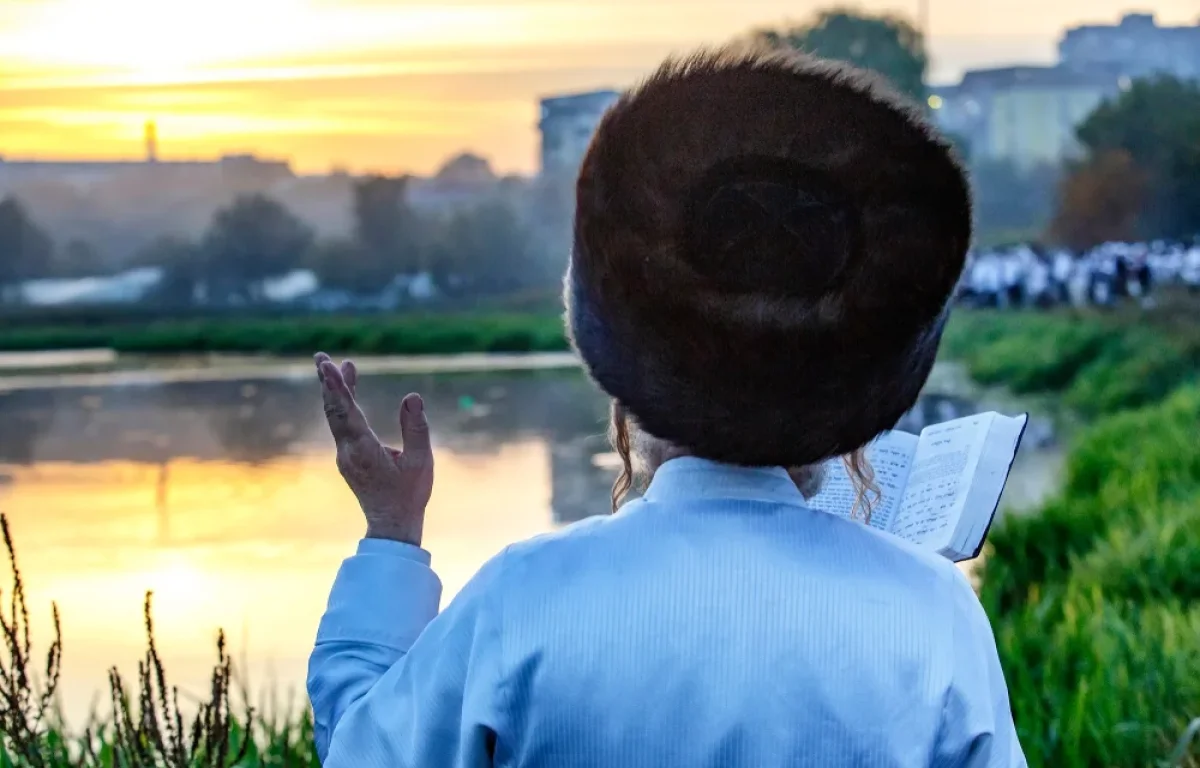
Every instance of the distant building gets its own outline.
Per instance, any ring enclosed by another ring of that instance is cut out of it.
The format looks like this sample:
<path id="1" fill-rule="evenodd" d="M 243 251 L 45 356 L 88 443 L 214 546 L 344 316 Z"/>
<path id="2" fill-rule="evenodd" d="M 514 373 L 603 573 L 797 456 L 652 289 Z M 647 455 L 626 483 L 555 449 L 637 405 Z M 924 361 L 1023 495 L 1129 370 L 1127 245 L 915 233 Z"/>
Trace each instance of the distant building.
<path id="1" fill-rule="evenodd" d="M 602 90 L 541 99 L 541 114 L 539 125 L 541 136 L 541 173 L 546 176 L 572 175 L 577 171 L 595 130 L 604 114 L 619 99 L 619 92 L 612 90 Z"/>
<path id="2" fill-rule="evenodd" d="M 493 195 L 501 182 L 494 172 L 486 158 L 468 152 L 449 158 L 431 178 L 408 177 L 407 200 L 415 209 L 429 211 L 446 211 L 470 207 Z"/>
<path id="3" fill-rule="evenodd" d="M 251 154 L 226 154 L 216 159 L 164 160 L 159 159 L 158 135 L 155 123 L 151 121 L 144 125 L 144 155 L 142 159 L 120 160 L 63 160 L 28 158 L 7 159 L 0 153 L 0 192 L 27 183 L 60 183 L 79 188 L 85 188 L 111 181 L 119 177 L 166 178 L 187 181 L 179 176 L 241 184 L 266 185 L 296 177 L 287 161 L 261 158 Z"/>
<path id="4" fill-rule="evenodd" d="M 1058 46 L 1060 64 L 1078 70 L 1105 69 L 1121 76 L 1136 78 L 1162 73 L 1188 79 L 1200 79 L 1200 25 L 1167 27 L 1158 25 L 1153 14 L 1126 14 L 1117 25 L 1090 25 L 1068 28 Z"/>
<path id="5" fill-rule="evenodd" d="M 146 154 L 145 159 L 147 163 L 153 163 L 157 162 L 157 131 L 156 124 L 152 121 L 148 121 L 145 126 L 144 133 L 144 137 Z"/>
<path id="6" fill-rule="evenodd" d="M 485 186 L 497 182 L 497 177 L 486 158 L 469 152 L 464 152 L 449 159 L 444 163 L 434 176 L 437 181 L 447 184 L 467 186 Z"/>
<path id="7" fill-rule="evenodd" d="M 269 184 L 296 176 L 286 161 L 260 159 L 252 155 L 227 155 L 215 160 L 82 160 L 0 159 L 0 190 L 16 185 L 29 183 L 56 182 L 79 188 L 84 188 L 111 181 L 119 177 L 153 174 L 159 177 L 189 175 L 198 178 L 259 184 Z"/>
<path id="8" fill-rule="evenodd" d="M 1078 70 L 1060 66 L 1018 66 L 967 71 L 958 85 L 933 89 L 931 99 L 935 117 L 942 129 L 965 140 L 972 160 L 1010 161 L 1021 168 L 1044 163 L 1056 164 L 1074 155 L 1078 148 L 1074 130 L 1103 100 L 1117 94 L 1124 83 L 1123 77 L 1109 70 Z"/>

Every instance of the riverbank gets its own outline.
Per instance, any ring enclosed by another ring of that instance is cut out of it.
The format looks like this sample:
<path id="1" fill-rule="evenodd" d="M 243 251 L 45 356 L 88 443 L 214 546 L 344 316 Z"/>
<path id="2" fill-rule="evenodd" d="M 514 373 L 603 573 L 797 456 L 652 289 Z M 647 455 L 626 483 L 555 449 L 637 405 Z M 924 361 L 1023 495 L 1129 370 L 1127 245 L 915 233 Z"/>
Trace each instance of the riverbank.
<path id="1" fill-rule="evenodd" d="M 1172 313 L 1138 316 L 957 313 L 946 335 L 945 356 L 959 360 L 977 380 L 1064 403 L 1064 414 L 1076 414 L 1082 425 L 1072 440 L 1063 492 L 1043 505 L 1039 515 L 1009 516 L 993 531 L 981 577 L 981 597 L 993 622 L 1023 743 L 1032 766 L 1157 765 L 1168 757 L 1191 717 L 1200 716 L 1200 564 L 1200 446 L 1195 444 L 1200 418 L 1195 331 L 1173 326 Z M 254 740 L 244 765 L 317 765 L 311 750 L 311 725 L 305 718 L 265 717 L 254 715 Z M 99 733 L 110 755 L 115 747 L 112 722 Z M 130 698 L 155 700 L 131 682 Z M 240 746 L 243 730 L 230 725 L 231 739 Z M 45 639 L 48 626 L 38 625 L 34 637 Z M 234 706 L 233 719 L 247 722 L 242 710 Z M 44 763 L 54 767 L 70 764 L 56 758 Z M 0 730 L 11 734 L 12 726 L 0 720 Z M 80 743 L 55 735 L 55 743 Z M 130 721 L 141 723 L 136 705 Z M 39 657 L 30 669 L 45 668 Z M 1200 765 L 1195 756 L 1183 765 Z"/>
<path id="2" fill-rule="evenodd" d="M 260 356 L 230 357 L 219 355 L 200 357 L 172 357 L 168 360 L 135 356 L 123 357 L 108 366 L 92 369 L 85 367 L 58 372 L 34 368 L 16 369 L 15 373 L 3 373 L 4 353 L 0 353 L 0 393 L 29 390 L 146 386 L 207 382 L 291 380 L 309 380 L 315 374 L 310 356 L 277 358 Z M 467 353 L 450 355 L 370 356 L 356 358 L 356 365 L 361 375 L 398 375 L 556 370 L 579 368 L 579 359 L 570 351 L 555 352 L 503 353 Z"/>
<path id="3" fill-rule="evenodd" d="M 547 311 L 526 313 L 478 313 L 379 315 L 346 317 L 313 315 L 266 318 L 240 318 L 162 319 L 139 323 L 105 322 L 91 324 L 15 325 L 0 329 L 0 352 L 22 352 L 56 350 L 107 349 L 120 354 L 185 354 L 210 352 L 285 355 L 306 355 L 317 349 L 337 354 L 347 353 L 379 355 L 441 355 L 497 352 L 501 353 L 556 352 L 568 349 L 561 315 Z"/>
<path id="4" fill-rule="evenodd" d="M 1063 492 L 1033 515 L 1008 517 L 989 537 L 988 554 L 980 574 L 981 598 L 992 620 L 1022 742 L 1031 766 L 1156 765 L 1168 757 L 1200 710 L 1200 458 L 1200 388 L 1197 384 L 1200 334 L 1171 310 L 1131 317 L 1066 314 L 958 313 L 947 333 L 944 355 L 962 360 L 976 381 L 1007 386 L 1020 393 L 1057 396 L 1084 424 L 1069 448 Z M 1175 764 L 1200 766 L 1200 748 L 1195 748 Z"/>

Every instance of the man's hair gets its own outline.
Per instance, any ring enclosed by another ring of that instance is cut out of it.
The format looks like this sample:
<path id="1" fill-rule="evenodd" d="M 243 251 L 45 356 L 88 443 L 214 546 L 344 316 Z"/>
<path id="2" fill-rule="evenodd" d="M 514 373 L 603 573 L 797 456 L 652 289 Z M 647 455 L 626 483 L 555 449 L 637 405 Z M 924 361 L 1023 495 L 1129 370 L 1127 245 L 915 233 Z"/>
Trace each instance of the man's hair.
<path id="1" fill-rule="evenodd" d="M 687 454 L 687 450 L 679 449 L 662 440 L 649 435 L 632 423 L 630 417 L 615 400 L 612 404 L 608 434 L 609 442 L 621 461 L 621 467 L 612 487 L 611 498 L 611 511 L 615 514 L 639 478 L 646 484 L 656 469 L 671 458 Z M 882 494 L 874 478 L 874 471 L 865 454 L 865 448 L 861 448 L 842 458 L 847 473 L 855 490 L 855 499 L 851 511 L 852 520 L 861 514 L 866 523 L 870 522 L 874 506 Z M 824 477 L 824 465 L 811 465 L 803 467 L 787 468 L 798 489 L 806 499 L 816 495 L 820 490 Z"/>

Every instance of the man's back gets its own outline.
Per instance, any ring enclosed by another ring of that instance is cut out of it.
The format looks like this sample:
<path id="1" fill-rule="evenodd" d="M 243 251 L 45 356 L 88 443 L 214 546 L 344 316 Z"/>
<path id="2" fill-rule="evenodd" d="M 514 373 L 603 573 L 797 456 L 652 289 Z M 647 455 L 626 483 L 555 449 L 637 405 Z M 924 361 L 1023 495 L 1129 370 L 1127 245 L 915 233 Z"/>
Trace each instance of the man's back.
<path id="1" fill-rule="evenodd" d="M 360 745 L 376 740 L 357 728 L 377 729 L 383 711 L 411 712 L 393 725 L 415 739 L 414 751 L 386 753 L 403 765 L 466 764 L 471 749 L 496 765 L 894 766 L 1022 764 L 989 629 L 969 586 L 953 565 L 861 526 L 802 506 L 799 495 L 783 471 L 729 468 L 682 458 L 664 465 L 645 497 L 611 518 L 597 519 L 508 548 L 487 570 L 487 588 L 468 598 L 488 615 L 452 629 L 453 606 L 425 631 L 399 665 L 440 665 L 463 691 L 456 725 L 447 732 L 414 733 L 425 713 L 396 697 L 429 685 L 428 671 L 390 672 L 383 678 L 388 690 L 368 715 L 350 710 L 337 731 L 329 765 L 370 764 Z M 471 732 L 481 734 L 474 747 L 460 741 Z M 458 652 L 462 632 L 476 639 Z"/>
<path id="2" fill-rule="evenodd" d="M 530 705 L 516 708 L 508 735 L 517 765 L 630 765 L 803 765 L 812 754 L 828 755 L 823 765 L 927 765 L 936 741 L 951 673 L 950 620 L 945 575 L 859 526 L 819 512 L 781 506 L 725 511 L 720 503 L 698 503 L 687 509 L 640 502 L 611 521 L 511 552 L 514 581 L 530 587 L 507 592 L 505 633 L 509 669 L 526 671 L 512 678 L 513 697 Z"/>

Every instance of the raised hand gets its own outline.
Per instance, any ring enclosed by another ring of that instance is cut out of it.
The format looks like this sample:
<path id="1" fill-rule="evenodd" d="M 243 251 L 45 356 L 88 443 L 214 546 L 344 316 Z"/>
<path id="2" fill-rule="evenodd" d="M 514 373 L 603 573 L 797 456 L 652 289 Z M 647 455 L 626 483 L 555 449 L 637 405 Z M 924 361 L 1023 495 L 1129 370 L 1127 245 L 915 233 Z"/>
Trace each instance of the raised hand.
<path id="1" fill-rule="evenodd" d="M 353 363 L 347 360 L 339 368 L 326 353 L 319 353 L 314 357 L 322 390 L 325 414 L 336 446 L 336 464 L 343 478 L 358 500 L 367 522 L 366 537 L 396 540 L 420 546 L 421 542 L 425 510 L 431 496 L 433 483 L 433 461 L 428 424 L 421 396 L 409 393 L 402 401 L 399 416 L 403 448 L 397 449 L 383 444 L 371 429 L 363 412 L 356 402 L 357 371 Z"/>

